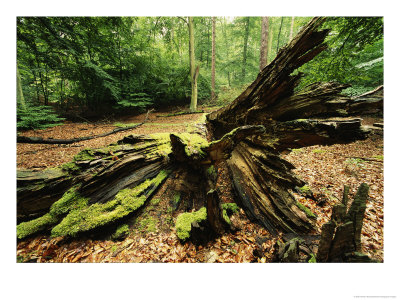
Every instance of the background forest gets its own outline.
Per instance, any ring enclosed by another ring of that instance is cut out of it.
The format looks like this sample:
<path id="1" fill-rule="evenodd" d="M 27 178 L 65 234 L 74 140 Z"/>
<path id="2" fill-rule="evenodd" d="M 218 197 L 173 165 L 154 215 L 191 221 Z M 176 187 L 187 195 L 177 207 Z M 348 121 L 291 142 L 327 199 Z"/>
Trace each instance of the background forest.
<path id="1" fill-rule="evenodd" d="M 189 106 L 191 91 L 189 72 L 189 40 L 187 18 L 181 17 L 17 17 L 17 73 L 21 86 L 18 104 L 18 129 L 40 128 L 63 120 L 52 113 L 69 117 L 78 115 L 88 117 L 116 113 L 140 113 L 150 106 L 158 108 L 173 105 Z M 199 104 L 222 105 L 229 103 L 256 77 L 260 69 L 260 44 L 263 17 L 215 17 L 216 29 L 215 35 L 216 55 L 215 99 L 211 99 L 212 31 L 212 17 L 194 17 L 195 61 L 199 67 L 198 90 Z M 299 89 L 312 82 L 333 80 L 353 84 L 345 93 L 356 95 L 370 90 L 383 83 L 383 18 L 341 17 L 336 18 L 330 17 L 324 26 L 333 29 L 327 40 L 329 48 L 299 70 L 306 74 Z M 279 50 L 312 18 L 308 17 L 267 17 L 266 61 L 271 62 Z"/>

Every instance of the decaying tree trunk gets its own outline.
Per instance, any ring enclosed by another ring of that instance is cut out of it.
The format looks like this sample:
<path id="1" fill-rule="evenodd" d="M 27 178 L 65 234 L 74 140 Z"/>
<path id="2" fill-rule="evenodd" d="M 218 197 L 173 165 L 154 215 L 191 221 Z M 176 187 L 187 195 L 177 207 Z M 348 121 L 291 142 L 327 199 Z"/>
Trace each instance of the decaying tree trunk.
<path id="1" fill-rule="evenodd" d="M 361 244 L 361 233 L 366 204 L 368 197 L 369 186 L 363 182 L 360 186 L 349 209 L 347 211 L 349 186 L 345 186 L 342 203 L 335 205 L 333 208 L 331 220 L 322 226 L 321 238 L 317 255 L 317 261 L 322 262 L 340 262 L 344 261 L 353 262 L 370 262 L 371 260 L 367 255 L 362 253 Z"/>
<path id="2" fill-rule="evenodd" d="M 17 214 L 20 219 L 39 217 L 28 222 L 20 223 L 17 228 L 18 237 L 23 238 L 40 230 L 51 229 L 52 235 L 74 235 L 113 223 L 132 214 L 146 202 L 170 175 L 174 180 L 173 187 L 182 198 L 191 200 L 177 204 L 186 211 L 197 210 L 206 206 L 210 228 L 219 233 L 229 229 L 222 215 L 215 183 L 209 171 L 217 162 L 227 161 L 237 201 L 251 219 L 260 223 L 273 234 L 282 231 L 292 233 L 309 233 L 314 227 L 314 217 L 303 210 L 292 195 L 292 191 L 306 184 L 291 172 L 294 166 L 280 157 L 280 152 L 290 148 L 295 148 L 318 144 L 344 143 L 365 138 L 369 132 L 361 126 L 361 119 L 331 120 L 326 118 L 333 116 L 350 116 L 355 105 L 354 100 L 339 93 L 348 86 L 335 83 L 316 83 L 294 94 L 294 90 L 302 75 L 291 75 L 293 71 L 327 48 L 323 42 L 329 30 L 317 30 L 324 19 L 315 18 L 303 28 L 291 42 L 280 50 L 276 58 L 260 72 L 256 80 L 231 104 L 207 116 L 207 128 L 216 140 L 207 142 L 203 131 L 192 134 L 159 134 L 146 136 L 134 135 L 127 136 L 116 144 L 102 149 L 85 150 L 76 156 L 74 161 L 55 170 L 46 170 L 41 172 L 19 171 L 17 181 Z M 357 106 L 364 102 L 367 107 L 367 100 L 358 99 Z"/>

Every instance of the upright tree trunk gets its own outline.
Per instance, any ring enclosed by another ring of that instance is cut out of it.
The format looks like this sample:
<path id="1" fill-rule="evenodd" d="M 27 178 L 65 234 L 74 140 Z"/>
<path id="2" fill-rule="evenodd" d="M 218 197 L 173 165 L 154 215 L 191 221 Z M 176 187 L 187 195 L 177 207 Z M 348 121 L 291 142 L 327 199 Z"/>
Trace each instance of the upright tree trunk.
<path id="1" fill-rule="evenodd" d="M 243 52 L 242 67 L 241 80 L 243 84 L 245 81 L 246 73 L 247 55 L 248 42 L 249 34 L 249 29 L 250 17 L 246 17 L 245 26 L 244 38 L 243 47 Z"/>
<path id="2" fill-rule="evenodd" d="M 197 110 L 197 80 L 199 69 L 199 67 L 195 68 L 195 62 L 194 41 L 194 32 L 193 17 L 188 17 L 189 37 L 189 47 L 190 69 L 190 74 L 191 88 L 192 92 L 191 96 L 190 111 L 193 111 L 192 112 Z"/>
<path id="3" fill-rule="evenodd" d="M 215 42 L 216 36 L 216 17 L 212 17 L 212 56 L 211 75 L 211 97 L 212 101 L 215 101 L 215 69 L 216 51 L 216 46 Z"/>
<path id="4" fill-rule="evenodd" d="M 279 49 L 279 45 L 281 32 L 283 21 L 283 17 L 281 17 L 281 21 L 278 34 L 277 43 L 277 48 L 276 52 L 278 53 Z"/>
<path id="5" fill-rule="evenodd" d="M 289 40 L 289 41 L 292 40 L 293 36 L 293 30 L 295 17 L 293 16 L 292 16 L 290 29 Z"/>
<path id="6" fill-rule="evenodd" d="M 260 71 L 264 68 L 267 63 L 268 53 L 268 26 L 269 28 L 268 21 L 268 17 L 262 17 L 261 35 L 260 50 L 260 63 L 259 67 Z"/>
<path id="7" fill-rule="evenodd" d="M 18 66 L 17 64 L 17 104 L 24 110 L 26 110 L 26 105 L 22 89 L 21 79 Z"/>

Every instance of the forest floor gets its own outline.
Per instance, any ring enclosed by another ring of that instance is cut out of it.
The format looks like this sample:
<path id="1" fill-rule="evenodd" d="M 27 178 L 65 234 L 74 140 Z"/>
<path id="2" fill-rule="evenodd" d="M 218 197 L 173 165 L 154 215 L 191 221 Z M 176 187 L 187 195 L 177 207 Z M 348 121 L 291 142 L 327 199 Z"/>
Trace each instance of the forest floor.
<path id="1" fill-rule="evenodd" d="M 203 244 L 196 244 L 190 241 L 181 243 L 176 236 L 174 226 L 177 215 L 171 208 L 170 202 L 174 195 L 169 189 L 169 178 L 147 205 L 129 221 L 129 232 L 125 240 L 99 239 L 91 235 L 73 240 L 61 237 L 53 238 L 43 234 L 17 242 L 17 262 L 273 262 L 274 243 L 278 239 L 282 241 L 282 236 L 274 237 L 258 224 L 251 223 L 242 210 L 232 216 L 231 221 L 240 230 L 226 234 Z M 296 193 L 297 199 L 312 211 L 317 217 L 317 230 L 314 234 L 319 234 L 322 225 L 329 220 L 333 206 L 341 199 L 344 185 L 350 185 L 350 200 L 362 182 L 369 184 L 370 189 L 362 232 L 362 249 L 373 259 L 383 262 L 383 135 L 373 134 L 366 140 L 343 145 L 315 146 L 292 150 L 282 156 L 296 167 L 294 171 L 299 177 L 306 181 L 313 192 L 315 201 Z M 192 124 L 197 123 L 204 118 L 204 113 L 169 116 L 164 112 L 151 112 L 146 123 L 137 128 L 108 136 L 64 146 L 50 145 L 17 144 L 17 168 L 40 169 L 58 166 L 69 161 L 83 149 L 103 147 L 120 139 L 128 134 L 146 134 L 158 132 L 184 133 Z M 28 131 L 24 132 L 24 136 L 40 136 L 44 138 L 71 138 L 108 132 L 118 126 L 143 122 L 145 114 L 132 117 L 125 117 L 102 124 L 77 123 L 67 122 L 63 125 L 44 130 Z M 229 177 L 226 167 L 222 164 L 217 166 L 218 172 L 217 187 L 221 193 L 222 202 L 233 202 Z M 383 119 L 365 118 L 362 124 L 369 125 L 375 122 L 383 122 Z M 203 108 L 206 113 L 213 108 Z"/>

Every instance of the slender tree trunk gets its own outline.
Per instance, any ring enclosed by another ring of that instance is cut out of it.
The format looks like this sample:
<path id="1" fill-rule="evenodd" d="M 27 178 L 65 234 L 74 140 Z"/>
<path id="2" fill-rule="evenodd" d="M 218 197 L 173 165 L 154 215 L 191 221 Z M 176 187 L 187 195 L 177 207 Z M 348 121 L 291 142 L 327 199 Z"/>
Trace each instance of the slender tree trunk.
<path id="1" fill-rule="evenodd" d="M 272 44 L 273 36 L 273 32 L 272 25 L 268 33 L 269 38 L 268 45 L 267 62 L 268 60 L 268 55 L 271 55 L 272 53 Z"/>
<path id="2" fill-rule="evenodd" d="M 24 110 L 26 110 L 26 105 L 22 89 L 21 77 L 19 71 L 18 64 L 17 67 L 17 104 Z"/>
<path id="3" fill-rule="evenodd" d="M 190 111 L 193 111 L 192 112 L 197 110 L 197 79 L 199 71 L 199 67 L 195 68 L 195 62 L 194 41 L 194 32 L 193 19 L 192 17 L 188 17 L 189 35 L 189 47 L 190 69 L 190 74 L 191 88 L 192 92 L 191 96 Z"/>
<path id="4" fill-rule="evenodd" d="M 210 56 L 209 54 L 210 50 L 209 52 L 210 36 L 210 30 L 208 25 L 207 28 L 207 51 L 206 64 L 207 70 L 209 66 L 209 56 Z"/>
<path id="5" fill-rule="evenodd" d="M 243 47 L 243 54 L 242 65 L 241 80 L 243 84 L 245 82 L 246 72 L 247 54 L 248 43 L 249 33 L 249 29 L 250 17 L 246 17 L 245 26 L 244 40 Z"/>
<path id="6" fill-rule="evenodd" d="M 267 63 L 268 53 L 268 26 L 268 17 L 262 17 L 261 35 L 260 50 L 260 63 L 259 67 L 260 71 L 264 68 Z"/>
<path id="7" fill-rule="evenodd" d="M 279 49 L 280 36 L 283 22 L 283 17 L 281 17 L 281 21 L 279 31 L 278 33 L 277 46 L 276 52 L 278 53 Z"/>
<path id="8" fill-rule="evenodd" d="M 212 56 L 211 75 L 211 97 L 212 101 L 215 101 L 215 70 L 216 50 L 216 46 L 215 42 L 216 36 L 216 17 L 213 17 L 212 20 Z"/>
<path id="9" fill-rule="evenodd" d="M 293 37 L 293 30 L 295 17 L 293 15 L 291 21 L 290 33 L 289 37 L 289 41 L 291 41 Z"/>

